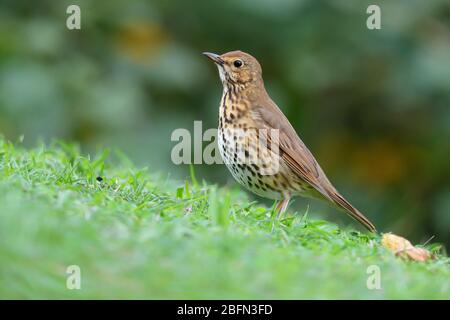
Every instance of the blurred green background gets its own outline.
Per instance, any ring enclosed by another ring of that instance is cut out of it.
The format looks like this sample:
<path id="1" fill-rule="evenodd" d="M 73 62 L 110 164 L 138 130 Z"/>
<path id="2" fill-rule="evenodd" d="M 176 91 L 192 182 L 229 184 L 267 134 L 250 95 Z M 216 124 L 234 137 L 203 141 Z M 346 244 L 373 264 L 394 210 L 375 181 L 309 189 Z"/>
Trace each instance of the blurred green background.
<path id="1" fill-rule="evenodd" d="M 313 0 L 149 1 L 21 1 L 3 0 L 0 5 L 0 133 L 13 141 L 24 135 L 24 144 L 31 146 L 41 139 L 47 141 L 56 138 L 79 142 L 86 153 L 105 147 L 120 148 L 139 165 L 181 179 L 188 176 L 189 166 L 174 166 L 170 160 L 170 150 L 177 143 L 169 141 L 172 131 L 177 128 L 193 129 L 193 120 L 202 120 L 204 129 L 217 126 L 218 106 L 222 88 L 215 67 L 201 55 L 201 51 L 223 52 L 239 49 L 253 54 L 262 63 L 267 90 L 286 114 L 338 189 L 377 224 L 381 231 L 392 231 L 422 243 L 434 235 L 434 241 L 450 244 L 450 4 L 447 0 L 363 1 L 359 0 L 321 1 Z M 198 176 L 212 183 L 235 184 L 225 166 L 196 166 Z M 382 30 L 367 30 L 366 24 L 368 4 L 379 4 L 382 11 Z M 68 30 L 66 9 L 71 3 L 81 6 L 81 30 Z M 338 221 L 336 211 L 314 202 L 313 212 L 333 215 L 333 221 Z M 293 205 L 294 209 L 305 210 L 307 201 L 299 199 Z"/>

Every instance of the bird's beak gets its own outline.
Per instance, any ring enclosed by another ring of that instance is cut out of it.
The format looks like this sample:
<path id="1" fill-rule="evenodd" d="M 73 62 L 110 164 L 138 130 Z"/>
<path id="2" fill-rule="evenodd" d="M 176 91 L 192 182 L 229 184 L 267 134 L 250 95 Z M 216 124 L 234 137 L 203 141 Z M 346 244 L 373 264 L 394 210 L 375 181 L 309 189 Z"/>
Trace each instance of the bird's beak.
<path id="1" fill-rule="evenodd" d="M 223 67 L 224 61 L 220 56 L 220 55 L 208 52 L 203 52 L 203 54 L 213 61 L 215 63 Z"/>

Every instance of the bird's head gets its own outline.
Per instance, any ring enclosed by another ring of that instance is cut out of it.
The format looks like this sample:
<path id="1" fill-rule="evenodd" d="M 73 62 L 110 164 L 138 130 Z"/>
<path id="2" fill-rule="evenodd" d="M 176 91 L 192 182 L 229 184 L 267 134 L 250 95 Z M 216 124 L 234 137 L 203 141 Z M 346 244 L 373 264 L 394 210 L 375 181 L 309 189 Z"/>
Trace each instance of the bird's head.
<path id="1" fill-rule="evenodd" d="M 235 87 L 236 85 L 245 87 L 252 84 L 259 85 L 262 81 L 262 70 L 260 64 L 254 57 L 247 53 L 240 51 L 233 51 L 220 55 L 208 52 L 204 52 L 203 54 L 213 61 L 218 66 L 220 77 L 225 88 Z"/>

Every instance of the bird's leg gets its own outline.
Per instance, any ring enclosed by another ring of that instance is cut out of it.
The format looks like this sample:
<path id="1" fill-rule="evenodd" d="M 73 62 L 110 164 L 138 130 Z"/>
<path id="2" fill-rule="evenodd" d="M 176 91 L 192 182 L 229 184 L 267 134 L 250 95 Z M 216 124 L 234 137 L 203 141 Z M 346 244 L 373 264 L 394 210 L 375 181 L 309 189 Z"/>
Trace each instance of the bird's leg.
<path id="1" fill-rule="evenodd" d="M 280 221 L 283 214 L 286 210 L 288 206 L 290 199 L 290 197 L 286 196 L 288 197 L 285 197 L 278 202 L 275 208 L 275 210 L 277 213 L 276 219 L 273 220 L 272 225 L 272 233 L 274 230 L 275 224 L 275 220 L 278 221 Z"/>
<path id="2" fill-rule="evenodd" d="M 286 210 L 288 206 L 290 199 L 291 198 L 287 197 L 281 200 L 280 200 L 276 207 L 277 215 L 277 220 L 280 220 L 283 214 Z"/>

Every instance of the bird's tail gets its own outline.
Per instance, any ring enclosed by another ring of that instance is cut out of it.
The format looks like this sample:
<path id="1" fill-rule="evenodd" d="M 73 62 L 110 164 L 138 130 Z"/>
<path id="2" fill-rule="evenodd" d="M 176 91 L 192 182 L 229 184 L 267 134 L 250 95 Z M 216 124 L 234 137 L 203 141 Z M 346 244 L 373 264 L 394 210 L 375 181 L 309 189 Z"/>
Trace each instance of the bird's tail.
<path id="1" fill-rule="evenodd" d="M 348 215 L 360 223 L 371 232 L 377 232 L 375 227 L 374 224 L 359 211 L 354 207 L 342 196 L 336 191 L 333 190 L 333 192 L 329 192 L 329 195 L 331 199 L 336 205 L 342 209 L 344 209 Z"/>

